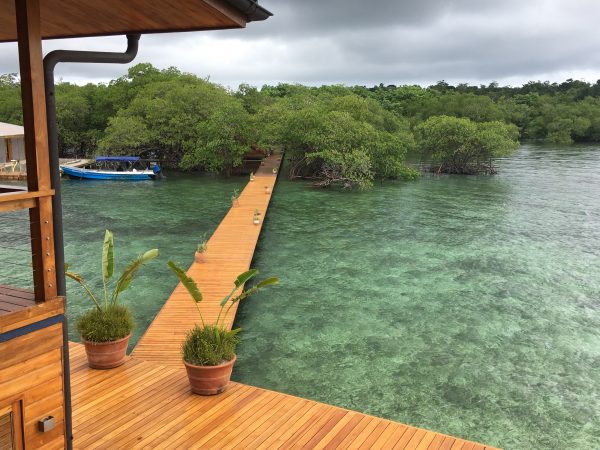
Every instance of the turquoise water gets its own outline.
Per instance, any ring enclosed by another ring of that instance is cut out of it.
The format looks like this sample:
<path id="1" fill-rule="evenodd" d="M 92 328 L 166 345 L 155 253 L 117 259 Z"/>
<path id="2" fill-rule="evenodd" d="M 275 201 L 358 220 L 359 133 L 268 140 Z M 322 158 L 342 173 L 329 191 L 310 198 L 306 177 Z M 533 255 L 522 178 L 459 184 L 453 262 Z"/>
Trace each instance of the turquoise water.
<path id="1" fill-rule="evenodd" d="M 559 147 L 523 146 L 515 157 L 501 161 L 498 177 L 426 176 L 412 183 L 385 183 L 365 192 L 314 191 L 307 184 L 279 179 L 253 264 L 266 276 L 279 275 L 281 285 L 257 294 L 242 306 L 236 323 L 244 329 L 234 376 L 235 380 L 310 398 L 509 449 L 600 449 L 600 147 Z M 139 325 L 131 344 L 137 340 L 177 284 L 165 265 L 168 257 L 189 265 L 199 234 L 213 231 L 229 208 L 231 192 L 242 187 L 246 179 L 225 179 L 205 176 L 173 175 L 163 182 L 119 183 L 63 181 L 66 257 L 73 268 L 99 286 L 101 243 L 105 227 L 115 232 L 117 269 L 148 248 L 159 247 L 162 257 L 148 265 L 123 297 L 133 308 Z M 90 304 L 78 286 L 69 280 L 68 297 L 71 324 Z M 0 228 L 6 232 L 17 225 L 0 215 Z M 18 272 L 0 263 L 0 277 Z"/>
<path id="2" fill-rule="evenodd" d="M 264 275 L 280 275 L 282 285 L 254 296 L 239 312 L 236 324 L 244 328 L 234 378 L 243 382 L 309 398 L 509 449 L 599 449 L 600 439 L 600 149 L 596 147 L 522 147 L 516 156 L 500 162 L 500 175 L 492 177 L 428 176 L 414 183 L 385 183 L 369 191 L 350 193 L 314 190 L 303 184 L 279 180 L 253 263 Z"/>
<path id="3" fill-rule="evenodd" d="M 134 258 L 148 249 L 158 248 L 162 256 L 143 268 L 128 291 L 122 295 L 123 301 L 132 307 L 138 327 L 134 332 L 130 344 L 132 348 L 177 284 L 177 280 L 166 266 L 167 259 L 173 259 L 186 267 L 192 262 L 197 242 L 204 232 L 212 233 L 216 228 L 229 208 L 231 193 L 243 187 L 245 180 L 237 178 L 229 179 L 207 176 L 167 174 L 167 180 L 142 182 L 111 182 L 68 180 L 62 180 L 65 247 L 65 260 L 70 263 L 71 269 L 101 288 L 101 249 L 105 228 L 114 232 L 116 267 L 116 276 Z M 69 319 L 71 324 L 90 306 L 90 301 L 75 282 L 68 280 L 67 285 Z M 78 336 L 71 325 L 70 338 L 78 341 Z"/>
<path id="4" fill-rule="evenodd" d="M 120 296 L 121 300 L 131 306 L 137 325 L 130 341 L 131 350 L 176 286 L 177 280 L 166 265 L 167 259 L 173 259 L 185 267 L 191 264 L 197 244 L 203 233 L 212 234 L 230 207 L 232 194 L 235 189 L 242 190 L 247 178 L 225 178 L 206 175 L 190 175 L 167 173 L 166 180 L 139 182 L 62 180 L 63 218 L 65 249 L 65 261 L 70 264 L 70 270 L 79 274 L 93 287 L 97 297 L 102 298 L 101 258 L 102 246 L 105 228 L 114 232 L 116 268 L 114 281 L 131 260 L 151 248 L 159 248 L 160 257 L 143 267 L 129 289 Z M 27 213 L 21 211 L 0 215 L 0 283 L 29 288 L 33 285 L 31 274 Z M 74 328 L 74 324 L 79 316 L 93 305 L 77 282 L 67 279 L 69 331 L 69 338 L 78 342 L 79 337 Z M 18 183 L 2 182 L 2 184 L 24 184 Z"/>

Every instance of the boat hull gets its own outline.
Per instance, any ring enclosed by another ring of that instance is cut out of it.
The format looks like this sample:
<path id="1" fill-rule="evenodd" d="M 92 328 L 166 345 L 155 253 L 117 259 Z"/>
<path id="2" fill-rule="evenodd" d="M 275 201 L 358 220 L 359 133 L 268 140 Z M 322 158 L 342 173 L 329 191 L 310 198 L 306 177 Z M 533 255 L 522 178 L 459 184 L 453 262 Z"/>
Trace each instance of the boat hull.
<path id="1" fill-rule="evenodd" d="M 156 175 L 152 170 L 136 171 L 125 171 L 121 172 L 117 171 L 108 171 L 78 168 L 66 166 L 60 166 L 61 169 L 64 175 L 77 179 L 111 180 L 122 180 L 138 181 L 154 179 Z"/>

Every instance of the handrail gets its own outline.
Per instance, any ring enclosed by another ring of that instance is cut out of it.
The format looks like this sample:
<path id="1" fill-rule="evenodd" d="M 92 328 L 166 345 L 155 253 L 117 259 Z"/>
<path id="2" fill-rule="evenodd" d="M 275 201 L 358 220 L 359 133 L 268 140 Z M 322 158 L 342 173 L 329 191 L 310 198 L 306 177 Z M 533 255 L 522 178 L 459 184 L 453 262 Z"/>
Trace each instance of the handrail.
<path id="1" fill-rule="evenodd" d="M 55 191 L 52 188 L 51 190 L 37 191 L 20 191 L 14 192 L 0 193 L 0 203 L 6 203 L 18 200 L 31 199 L 53 196 Z"/>

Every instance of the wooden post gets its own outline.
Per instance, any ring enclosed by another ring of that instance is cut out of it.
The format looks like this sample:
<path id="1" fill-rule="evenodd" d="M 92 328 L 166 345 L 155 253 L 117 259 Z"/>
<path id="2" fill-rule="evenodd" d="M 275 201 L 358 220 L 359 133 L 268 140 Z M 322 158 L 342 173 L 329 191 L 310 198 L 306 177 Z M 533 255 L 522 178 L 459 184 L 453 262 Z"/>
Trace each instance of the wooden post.
<path id="1" fill-rule="evenodd" d="M 44 80 L 40 19 L 40 0 L 15 0 L 23 113 L 25 140 L 25 151 L 27 167 L 27 182 L 29 191 L 47 191 L 51 190 Z M 56 297 L 56 283 L 51 196 L 39 197 L 35 208 L 30 209 L 30 223 L 34 285 L 36 301 L 46 301 Z"/>
<path id="2" fill-rule="evenodd" d="M 5 141 L 5 162 L 9 164 L 12 159 L 12 142 L 11 138 L 6 138 Z"/>

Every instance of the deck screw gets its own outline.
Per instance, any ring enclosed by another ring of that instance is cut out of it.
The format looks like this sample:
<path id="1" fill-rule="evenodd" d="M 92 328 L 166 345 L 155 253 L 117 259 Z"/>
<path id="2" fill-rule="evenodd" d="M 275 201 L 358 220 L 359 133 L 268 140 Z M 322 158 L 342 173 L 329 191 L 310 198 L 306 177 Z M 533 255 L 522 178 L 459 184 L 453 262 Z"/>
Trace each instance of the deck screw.
<path id="1" fill-rule="evenodd" d="M 49 241 L 50 239 L 49 235 L 48 237 L 47 235 L 46 240 Z"/>
<path id="2" fill-rule="evenodd" d="M 48 220 L 45 220 L 44 223 L 47 224 L 48 224 Z"/>
<path id="3" fill-rule="evenodd" d="M 52 288 L 53 286 L 50 282 L 48 285 L 49 288 Z"/>
<path id="4" fill-rule="evenodd" d="M 46 252 L 46 256 L 50 256 L 50 253 L 48 252 Z"/>

